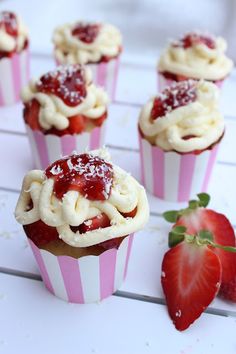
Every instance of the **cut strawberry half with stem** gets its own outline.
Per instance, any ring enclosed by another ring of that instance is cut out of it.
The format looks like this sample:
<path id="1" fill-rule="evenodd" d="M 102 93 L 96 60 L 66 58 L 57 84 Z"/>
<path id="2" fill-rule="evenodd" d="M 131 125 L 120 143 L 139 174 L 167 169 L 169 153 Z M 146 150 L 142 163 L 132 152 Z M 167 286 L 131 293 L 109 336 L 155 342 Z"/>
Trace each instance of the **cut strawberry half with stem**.
<path id="1" fill-rule="evenodd" d="M 193 237 L 191 242 L 182 242 L 168 251 L 165 255 L 162 264 L 162 272 L 161 281 L 167 304 L 169 314 L 176 328 L 181 331 L 187 329 L 202 313 L 213 300 L 218 292 L 221 280 L 222 267 L 218 256 L 206 245 L 198 245 Z"/>
<path id="2" fill-rule="evenodd" d="M 183 226 L 186 228 L 186 232 L 190 234 L 196 234 L 202 230 L 206 230 L 212 234 L 213 242 L 222 246 L 227 246 L 234 247 L 236 246 L 234 230 L 228 219 L 222 214 L 216 212 L 210 209 L 205 209 L 211 198 L 205 193 L 198 194 L 199 200 L 191 200 L 187 208 L 178 211 L 176 210 L 163 213 L 164 217 L 167 221 L 175 223 L 174 228 Z M 228 300 L 236 302 L 236 254 L 221 248 L 214 248 L 213 251 L 219 256 L 222 266 L 222 281 L 219 293 L 219 295 Z M 179 234 L 179 242 L 175 237 L 175 242 L 173 242 L 173 238 L 169 237 L 169 246 L 172 247 L 177 243 L 183 241 L 183 234 L 181 237 L 181 228 Z"/>

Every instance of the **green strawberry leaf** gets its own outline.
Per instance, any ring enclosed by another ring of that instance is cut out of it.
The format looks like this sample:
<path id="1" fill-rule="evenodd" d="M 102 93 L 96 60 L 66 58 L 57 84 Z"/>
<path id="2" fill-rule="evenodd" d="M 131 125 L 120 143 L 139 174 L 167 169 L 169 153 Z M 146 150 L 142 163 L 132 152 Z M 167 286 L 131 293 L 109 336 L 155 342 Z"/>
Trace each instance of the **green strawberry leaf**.
<path id="1" fill-rule="evenodd" d="M 206 207 L 207 207 L 208 203 L 209 205 L 210 199 L 210 195 L 206 193 L 201 193 L 197 194 L 198 197 L 200 202 L 199 205 L 199 206 Z"/>
<path id="2" fill-rule="evenodd" d="M 172 211 L 167 211 L 163 213 L 163 216 L 166 221 L 172 223 L 176 223 L 178 218 L 178 211 L 176 210 L 170 210 Z"/>

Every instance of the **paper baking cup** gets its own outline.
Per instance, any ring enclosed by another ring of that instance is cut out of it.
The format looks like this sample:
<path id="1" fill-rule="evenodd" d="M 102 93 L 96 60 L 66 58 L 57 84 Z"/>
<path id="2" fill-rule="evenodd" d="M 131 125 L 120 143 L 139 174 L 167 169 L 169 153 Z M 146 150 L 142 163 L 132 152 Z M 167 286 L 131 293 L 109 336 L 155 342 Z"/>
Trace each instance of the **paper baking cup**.
<path id="1" fill-rule="evenodd" d="M 175 83 L 177 82 L 174 80 L 168 79 L 160 73 L 158 71 L 158 91 L 163 91 L 167 86 L 171 86 L 174 82 Z M 212 81 L 217 87 L 221 89 L 223 85 L 224 81 L 224 79 L 221 80 L 213 81 Z"/>
<path id="2" fill-rule="evenodd" d="M 80 134 L 68 135 L 64 135 L 60 137 L 50 134 L 46 135 L 39 131 L 33 130 L 26 124 L 26 128 L 29 139 L 31 149 L 34 162 L 36 168 L 41 169 L 45 169 L 52 163 L 63 156 L 69 155 L 74 152 L 82 153 L 88 150 L 92 150 L 97 149 L 102 147 L 104 142 L 105 124 L 104 122 L 101 127 L 96 127 L 90 132 L 85 132 Z"/>
<path id="3" fill-rule="evenodd" d="M 121 285 L 127 274 L 128 265 L 133 239 L 133 235 L 128 235 L 121 243 L 118 249 L 111 249 L 104 252 L 99 256 L 85 256 L 77 259 L 67 256 L 56 256 L 49 252 L 38 248 L 30 239 L 29 242 L 40 270 L 42 278 L 47 289 L 56 296 L 66 301 L 76 303 L 88 303 L 100 301 L 114 293 Z"/>
<path id="4" fill-rule="evenodd" d="M 22 88 L 28 83 L 30 75 L 29 70 L 29 50 L 25 49 L 20 53 L 15 53 L 12 57 L 8 58 L 4 58 L 0 59 L 0 106 L 13 105 L 11 104 L 17 103 L 20 99 L 20 92 Z"/>
<path id="5" fill-rule="evenodd" d="M 198 193 L 207 191 L 208 184 L 211 176 L 213 167 L 216 160 L 217 152 L 219 144 L 216 144 L 211 150 L 207 150 L 197 155 L 190 153 L 182 154 L 175 152 L 166 152 L 159 148 L 160 147 L 153 146 L 146 140 L 141 137 L 139 139 L 140 147 L 141 165 L 142 181 L 146 188 L 154 195 L 162 199 L 170 201 L 179 202 L 188 201 Z"/>
<path id="6" fill-rule="evenodd" d="M 114 101 L 115 97 L 117 84 L 120 61 L 119 57 L 118 56 L 117 58 L 113 59 L 106 63 L 92 64 L 88 64 L 88 66 L 92 71 L 92 73 L 93 81 L 95 85 L 100 86 L 104 88 L 108 94 L 111 100 Z"/>

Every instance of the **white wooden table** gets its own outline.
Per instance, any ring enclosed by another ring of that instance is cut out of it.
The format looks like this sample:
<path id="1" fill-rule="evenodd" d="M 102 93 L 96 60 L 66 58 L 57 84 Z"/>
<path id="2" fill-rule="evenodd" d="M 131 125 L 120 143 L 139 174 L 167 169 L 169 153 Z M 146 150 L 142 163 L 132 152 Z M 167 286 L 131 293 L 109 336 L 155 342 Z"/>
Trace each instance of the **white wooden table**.
<path id="1" fill-rule="evenodd" d="M 28 142 L 23 124 L 21 103 L 18 106 L 0 109 L 0 146 L 2 150 L 0 158 L 0 335 L 0 353 L 7 354 L 19 353 L 30 354 L 98 353 L 102 354 L 123 353 L 161 353 L 185 354 L 202 353 L 236 353 L 236 305 L 216 299 L 198 321 L 186 331 L 181 333 L 175 329 L 167 313 L 160 282 L 160 267 L 163 256 L 167 248 L 167 238 L 169 226 L 161 217 L 162 211 L 183 206 L 161 201 L 149 195 L 151 211 L 150 221 L 144 230 L 136 234 L 127 279 L 120 291 L 101 303 L 97 304 L 83 305 L 68 304 L 52 296 L 44 287 L 34 260 L 21 227 L 15 222 L 13 214 L 24 174 L 33 167 Z M 110 106 L 106 139 L 106 144 L 110 149 L 114 162 L 130 172 L 140 181 L 140 175 L 137 130 L 137 121 L 140 107 L 152 95 L 156 93 L 155 62 L 148 64 L 129 62 L 125 58 L 122 62 L 115 103 Z M 227 132 L 223 141 L 209 191 L 212 197 L 211 207 L 226 214 L 236 228 L 236 152 L 236 93 L 236 71 L 225 85 L 222 97 L 222 110 L 225 115 Z M 36 77 L 54 67 L 53 61 L 46 55 L 32 55 L 32 74 Z"/>

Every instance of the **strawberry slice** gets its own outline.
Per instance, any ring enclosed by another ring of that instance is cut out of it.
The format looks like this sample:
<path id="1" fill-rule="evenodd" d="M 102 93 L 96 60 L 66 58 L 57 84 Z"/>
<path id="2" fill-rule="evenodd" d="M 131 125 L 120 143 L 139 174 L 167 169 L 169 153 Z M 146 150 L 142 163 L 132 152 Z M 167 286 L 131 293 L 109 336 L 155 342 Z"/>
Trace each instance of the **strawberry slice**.
<path id="1" fill-rule="evenodd" d="M 221 264 L 218 256 L 207 245 L 199 246 L 195 243 L 182 242 L 168 251 L 165 255 L 162 264 L 162 272 L 161 281 L 167 304 L 169 314 L 177 330 L 183 331 L 189 327 L 202 313 L 215 297 L 218 292 L 221 280 Z"/>
<path id="2" fill-rule="evenodd" d="M 80 233 L 84 233 L 90 231 L 95 230 L 99 228 L 104 228 L 110 226 L 110 221 L 107 215 L 103 213 L 89 220 L 87 220 L 76 229 L 79 229 Z"/>
<path id="3" fill-rule="evenodd" d="M 28 124 L 32 130 L 42 130 L 42 128 L 40 126 L 38 121 L 40 105 L 39 103 L 35 98 L 28 103 L 25 105 L 23 113 L 24 119 L 26 124 Z"/>
<path id="4" fill-rule="evenodd" d="M 193 211 L 185 214 L 179 218 L 175 226 L 183 225 L 187 228 L 186 232 L 190 234 L 195 234 L 202 230 L 207 230 L 212 233 L 214 242 L 223 246 L 230 246 L 235 247 L 235 234 L 233 228 L 228 219 L 224 215 L 209 209 L 198 208 Z M 219 294 L 229 300 L 236 302 L 236 253 L 229 252 L 218 248 L 214 248 L 213 251 L 219 256 L 222 266 L 222 282 Z"/>
<path id="5" fill-rule="evenodd" d="M 71 227 L 71 228 L 74 232 L 78 230 L 82 233 L 83 233 L 101 228 L 104 228 L 110 226 L 110 221 L 107 215 L 103 213 L 91 219 L 87 220 L 82 224 L 78 227 Z M 124 237 L 118 237 L 120 238 L 116 238 L 99 243 L 97 246 L 100 246 L 106 250 L 114 248 L 118 248 L 120 244 Z"/>
<path id="6" fill-rule="evenodd" d="M 86 123 L 87 118 L 82 115 L 79 115 L 79 114 L 75 116 L 69 118 L 69 127 L 68 129 L 70 134 L 78 134 L 82 133 L 85 129 Z"/>
<path id="7" fill-rule="evenodd" d="M 40 220 L 38 221 L 28 225 L 24 225 L 23 227 L 27 237 L 31 239 L 37 247 L 40 247 L 52 241 L 57 240 L 58 240 L 58 233 L 55 227 L 52 227 L 47 225 Z"/>
<path id="8" fill-rule="evenodd" d="M 95 126 L 100 127 L 103 123 L 107 117 L 107 112 L 105 112 L 101 117 L 97 119 L 93 119 L 92 122 Z"/>

